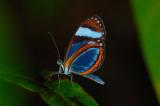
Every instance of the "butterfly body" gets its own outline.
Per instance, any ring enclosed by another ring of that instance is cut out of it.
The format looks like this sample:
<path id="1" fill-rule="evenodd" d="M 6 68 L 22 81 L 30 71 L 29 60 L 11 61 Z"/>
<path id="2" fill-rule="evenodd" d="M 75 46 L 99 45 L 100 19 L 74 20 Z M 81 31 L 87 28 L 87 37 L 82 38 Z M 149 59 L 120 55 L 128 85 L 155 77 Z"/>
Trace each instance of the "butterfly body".
<path id="1" fill-rule="evenodd" d="M 89 17 L 87 20 L 83 21 L 71 40 L 68 47 L 64 61 L 63 63 L 61 60 L 58 60 L 57 62 L 59 66 L 60 64 L 59 74 L 63 74 L 67 75 L 74 74 L 82 76 L 90 79 L 100 84 L 104 85 L 105 82 L 102 79 L 95 75 L 93 75 L 94 72 L 98 70 L 101 66 L 104 60 L 105 48 L 105 33 L 106 35 L 105 28 L 103 22 L 99 16 L 91 16 L 93 17 Z"/>

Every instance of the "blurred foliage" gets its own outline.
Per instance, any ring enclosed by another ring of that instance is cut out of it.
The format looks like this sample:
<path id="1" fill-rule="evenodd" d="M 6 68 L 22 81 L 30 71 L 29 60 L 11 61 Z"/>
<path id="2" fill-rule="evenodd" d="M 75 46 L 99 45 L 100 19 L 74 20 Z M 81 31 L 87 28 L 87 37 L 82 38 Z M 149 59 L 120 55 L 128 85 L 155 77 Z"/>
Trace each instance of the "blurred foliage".
<path id="1" fill-rule="evenodd" d="M 2 73 L 1 71 L 0 75 L 0 79 L 2 79 L 8 82 L 16 84 L 30 91 L 37 93 L 39 93 L 44 101 L 50 106 L 77 106 L 81 105 L 90 106 L 98 106 L 98 105 L 95 100 L 86 93 L 78 84 L 74 83 L 73 82 L 73 87 L 71 81 L 67 80 L 61 80 L 60 86 L 58 89 L 58 81 L 50 82 L 45 83 L 43 84 L 30 78 L 25 77 L 21 75 L 6 73 Z"/>
<path id="2" fill-rule="evenodd" d="M 19 46 L 15 43 L 17 42 L 15 36 L 19 34 L 17 33 L 16 33 L 15 25 L 12 20 L 12 15 L 10 11 L 10 7 L 5 4 L 1 1 L 0 2 L 0 74 L 1 72 L 16 73 L 22 73 L 22 69 L 23 70 L 23 73 L 26 71 L 22 68 L 26 69 L 24 64 L 23 66 L 20 56 L 21 58 L 19 51 Z M 17 89 L 17 87 L 16 85 L 7 83 L 2 80 L 0 80 L 0 106 L 27 106 L 27 99 L 29 95 L 27 94 L 22 94 L 20 93 L 24 91 L 18 91 L 21 89 Z"/>
<path id="3" fill-rule="evenodd" d="M 74 83 L 74 89 L 72 86 L 70 81 L 66 80 L 61 81 L 59 90 L 58 88 L 57 81 L 56 81 L 49 83 L 44 83 L 34 80 L 35 77 L 30 70 L 30 66 L 27 65 L 25 57 L 25 51 L 21 45 L 20 38 L 21 40 L 21 32 L 26 29 L 21 28 L 21 24 L 23 23 L 21 19 L 22 18 L 26 18 L 23 21 L 26 19 L 26 23 L 28 23 L 26 25 L 32 26 L 34 29 L 33 21 L 38 21 L 36 22 L 43 25 L 43 20 L 47 20 L 51 20 L 53 16 L 55 16 L 57 12 L 60 12 L 60 7 L 61 9 L 63 4 L 61 0 L 23 0 L 18 2 L 16 1 L 19 7 L 14 7 L 14 2 L 13 4 L 6 1 L 6 2 L 2 0 L 3 1 L 0 1 L 0 32 L 0 106 L 26 106 L 31 105 L 33 104 L 27 102 L 34 97 L 29 94 L 28 94 L 27 90 L 35 93 L 38 93 L 46 103 L 47 104 L 51 106 L 75 106 L 79 105 L 92 106 L 96 106 L 98 105 L 95 100 L 84 91 L 78 84 Z M 26 15 L 27 17 L 22 17 L 25 16 Z M 19 16 L 23 16 L 20 18 Z"/>
<path id="4" fill-rule="evenodd" d="M 154 88 L 155 88 L 158 97 L 159 103 L 160 101 L 160 1 L 158 0 L 132 0 L 133 8 L 137 25 L 139 32 L 140 35 L 141 47 L 143 51 L 143 55 L 147 65 L 149 69 L 150 76 L 152 80 Z"/>

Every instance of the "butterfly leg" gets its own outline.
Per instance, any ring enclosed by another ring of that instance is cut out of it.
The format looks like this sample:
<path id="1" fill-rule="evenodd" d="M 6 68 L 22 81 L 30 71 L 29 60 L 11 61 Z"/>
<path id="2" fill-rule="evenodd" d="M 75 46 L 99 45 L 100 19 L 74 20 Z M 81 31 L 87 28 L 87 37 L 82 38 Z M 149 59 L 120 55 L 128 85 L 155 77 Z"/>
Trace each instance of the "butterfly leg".
<path id="1" fill-rule="evenodd" d="M 75 88 L 73 82 L 73 74 L 69 74 L 68 76 L 70 76 L 71 83 L 73 88 Z"/>
<path id="2" fill-rule="evenodd" d="M 60 66 L 57 76 L 58 74 L 58 90 L 60 87 L 60 74 L 62 74 L 62 71 Z"/>
<path id="3" fill-rule="evenodd" d="M 71 78 L 72 87 L 75 88 L 73 82 L 73 73 L 70 78 Z"/>
<path id="4" fill-rule="evenodd" d="M 53 76 L 56 75 L 58 75 L 58 72 L 50 72 L 47 76 L 46 80 L 49 81 L 51 81 Z"/>
<path id="5" fill-rule="evenodd" d="M 55 72 L 51 72 L 48 77 L 47 80 L 50 81 L 51 81 L 53 76 L 56 75 L 58 76 L 58 90 L 60 86 L 60 74 L 63 74 L 60 66 L 59 71 Z"/>

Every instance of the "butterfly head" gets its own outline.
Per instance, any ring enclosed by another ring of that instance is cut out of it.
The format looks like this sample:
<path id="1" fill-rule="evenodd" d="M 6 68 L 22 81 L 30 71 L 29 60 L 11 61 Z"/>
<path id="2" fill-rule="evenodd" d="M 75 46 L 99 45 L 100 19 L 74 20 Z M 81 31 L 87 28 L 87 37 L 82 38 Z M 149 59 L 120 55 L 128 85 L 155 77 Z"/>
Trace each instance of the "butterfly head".
<path id="1" fill-rule="evenodd" d="M 57 62 L 57 63 L 60 67 L 60 69 L 59 74 L 63 74 L 68 75 L 70 74 L 68 70 L 68 68 L 65 68 L 64 63 L 60 58 Z"/>

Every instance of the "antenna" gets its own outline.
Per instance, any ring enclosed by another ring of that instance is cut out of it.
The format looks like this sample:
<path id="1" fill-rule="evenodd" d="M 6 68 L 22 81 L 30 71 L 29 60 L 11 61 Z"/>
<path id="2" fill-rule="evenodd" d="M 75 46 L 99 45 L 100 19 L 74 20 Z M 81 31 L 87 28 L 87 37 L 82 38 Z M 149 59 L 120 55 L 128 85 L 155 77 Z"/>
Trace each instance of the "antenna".
<path id="1" fill-rule="evenodd" d="M 55 39 L 52 33 L 50 32 L 48 32 L 48 33 L 52 39 L 53 42 L 56 48 L 58 55 L 58 59 L 60 59 L 60 53 Z"/>

